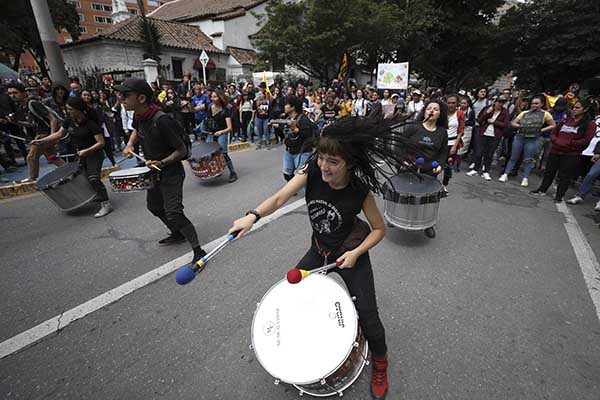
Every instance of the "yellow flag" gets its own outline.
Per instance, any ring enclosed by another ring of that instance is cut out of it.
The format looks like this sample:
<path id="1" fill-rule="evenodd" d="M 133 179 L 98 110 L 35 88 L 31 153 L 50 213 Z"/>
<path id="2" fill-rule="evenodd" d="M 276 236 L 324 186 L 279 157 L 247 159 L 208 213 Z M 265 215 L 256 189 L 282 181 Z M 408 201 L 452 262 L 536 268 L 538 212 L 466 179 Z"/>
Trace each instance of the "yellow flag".
<path id="1" fill-rule="evenodd" d="M 263 71 L 262 83 L 263 82 L 264 82 L 266 86 L 266 92 L 270 95 L 268 96 L 272 96 L 266 76 L 266 71 Z"/>
<path id="2" fill-rule="evenodd" d="M 348 71 L 348 58 L 347 53 L 348 52 L 344 51 L 342 62 L 341 62 L 337 78 L 338 81 L 343 81 Z"/>

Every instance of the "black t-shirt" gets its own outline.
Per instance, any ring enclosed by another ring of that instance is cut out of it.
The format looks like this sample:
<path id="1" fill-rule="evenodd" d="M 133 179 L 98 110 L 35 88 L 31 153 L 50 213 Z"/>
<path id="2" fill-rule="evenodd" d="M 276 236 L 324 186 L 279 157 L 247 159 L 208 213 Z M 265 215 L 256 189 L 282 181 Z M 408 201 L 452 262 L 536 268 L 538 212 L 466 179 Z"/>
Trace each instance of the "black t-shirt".
<path id="1" fill-rule="evenodd" d="M 285 136 L 284 140 L 287 150 L 290 154 L 297 154 L 303 152 L 311 152 L 314 145 L 314 140 L 312 136 L 312 128 L 310 120 L 303 114 L 298 114 L 296 118 L 297 126 L 299 130 L 298 133 L 294 133 L 288 125 L 284 125 L 284 130 Z"/>
<path id="2" fill-rule="evenodd" d="M 350 184 L 344 188 L 337 190 L 332 188 L 322 180 L 321 172 L 316 161 L 312 161 L 309 166 L 305 197 L 309 216 L 313 231 L 313 236 L 317 241 L 320 247 L 334 252 L 338 250 L 351 232 L 355 217 L 360 213 L 369 190 L 358 184 Z"/>
<path id="3" fill-rule="evenodd" d="M 177 131 L 179 128 L 177 122 L 165 114 L 157 118 L 155 129 L 153 129 L 153 118 L 146 120 L 140 120 L 134 117 L 132 127 L 137 130 L 139 138 L 141 142 L 146 160 L 155 160 L 160 161 L 172 154 L 178 147 L 185 146 L 185 144 Z"/>
<path id="4" fill-rule="evenodd" d="M 270 105 L 269 101 L 264 99 L 261 103 L 257 104 L 257 110 L 256 117 L 260 119 L 266 119 L 269 117 Z"/>
<path id="5" fill-rule="evenodd" d="M 426 163 L 421 167 L 421 171 L 428 172 L 432 170 L 432 162 L 437 161 L 441 166 L 447 162 L 448 152 L 448 137 L 446 128 L 437 126 L 435 131 L 430 131 L 424 128 L 422 123 L 407 125 L 401 135 L 407 137 L 409 145 L 414 148 L 414 158 L 423 157 Z"/>
<path id="6" fill-rule="evenodd" d="M 334 121 L 339 114 L 340 110 L 339 106 L 334 104 L 333 108 L 329 108 L 326 104 L 321 107 L 321 111 L 323 114 L 323 118 L 327 121 Z"/>
<path id="7" fill-rule="evenodd" d="M 69 118 L 64 121 L 63 127 L 69 136 L 72 144 L 77 151 L 86 149 L 96 144 L 95 135 L 103 135 L 103 132 L 100 126 L 95 122 L 91 120 L 86 120 L 80 125 L 76 125 L 72 119 Z"/>
<path id="8" fill-rule="evenodd" d="M 205 122 L 206 128 L 208 132 L 213 133 L 227 128 L 226 118 L 231 118 L 231 112 L 228 107 L 221 110 L 213 115 L 212 106 L 208 106 L 207 118 Z"/>

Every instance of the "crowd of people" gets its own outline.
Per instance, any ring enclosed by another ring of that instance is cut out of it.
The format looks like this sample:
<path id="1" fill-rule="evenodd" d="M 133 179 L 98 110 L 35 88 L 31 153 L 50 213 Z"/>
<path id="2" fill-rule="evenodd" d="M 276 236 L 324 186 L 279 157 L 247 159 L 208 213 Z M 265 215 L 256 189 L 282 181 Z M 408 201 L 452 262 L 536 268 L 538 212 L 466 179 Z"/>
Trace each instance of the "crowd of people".
<path id="1" fill-rule="evenodd" d="M 529 187 L 529 176 L 534 171 L 544 177 L 542 185 L 531 194 L 545 194 L 556 179 L 555 200 L 562 201 L 570 185 L 579 178 L 583 179 L 578 194 L 567 201 L 572 204 L 582 203 L 599 174 L 598 151 L 597 145 L 600 134 L 597 102 L 593 97 L 579 98 L 579 86 L 575 83 L 563 94 L 553 93 L 531 94 L 524 90 L 503 89 L 491 92 L 485 87 L 474 90 L 458 90 L 454 93 L 445 93 L 439 89 L 411 87 L 406 90 L 378 90 L 370 85 L 343 84 L 335 79 L 330 86 L 314 86 L 308 83 L 292 85 L 280 81 L 269 86 L 264 81 L 255 86 L 254 82 L 230 83 L 215 86 L 191 81 L 187 75 L 177 84 L 151 84 L 153 104 L 174 118 L 193 141 L 217 141 L 226 154 L 229 143 L 256 143 L 255 149 L 271 150 L 271 143 L 284 143 L 289 129 L 272 121 L 289 118 L 293 103 L 286 112 L 286 99 L 293 97 L 301 101 L 300 114 L 307 119 L 299 122 L 307 129 L 314 125 L 319 130 L 345 116 L 363 117 L 376 113 L 410 123 L 416 121 L 428 102 L 439 100 L 444 115 L 442 125 L 448 136 L 447 154 L 441 165 L 445 193 L 453 173 L 459 172 L 466 163 L 468 176 L 480 176 L 487 181 L 492 181 L 492 164 L 501 169 L 498 180 L 504 183 L 521 172 L 521 186 Z M 116 163 L 114 154 L 123 151 L 133 131 L 133 112 L 126 110 L 109 77 L 100 89 L 84 89 L 76 78 L 67 86 L 31 76 L 24 83 L 14 82 L 4 85 L 0 91 L 0 130 L 26 139 L 42 139 L 52 133 L 50 127 L 35 120 L 27 110 L 28 99 L 41 99 L 46 105 L 67 118 L 67 100 L 72 97 L 81 98 L 89 109 L 93 109 L 103 134 L 103 149 L 112 164 Z M 75 152 L 68 140 L 58 142 L 57 146 L 49 145 L 26 146 L 25 142 L 4 135 L 3 140 L 4 153 L 0 153 L 0 164 L 7 172 L 25 166 L 15 157 L 18 152 L 26 159 L 30 182 L 38 178 L 40 156 L 45 155 L 49 163 L 59 166 Z M 306 150 L 285 156 L 284 175 L 289 181 L 295 168 L 309 157 L 311 151 Z M 231 159 L 226 157 L 232 183 L 237 176 Z M 134 148 L 139 152 L 139 143 Z"/>

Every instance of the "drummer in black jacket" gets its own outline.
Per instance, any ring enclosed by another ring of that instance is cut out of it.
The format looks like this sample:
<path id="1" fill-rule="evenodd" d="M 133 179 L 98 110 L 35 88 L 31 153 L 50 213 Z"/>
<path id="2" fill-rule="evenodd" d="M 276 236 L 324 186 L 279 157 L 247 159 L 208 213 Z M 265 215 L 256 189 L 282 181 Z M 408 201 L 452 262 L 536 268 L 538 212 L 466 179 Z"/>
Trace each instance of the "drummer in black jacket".
<path id="1" fill-rule="evenodd" d="M 187 155 L 187 147 L 179 133 L 177 123 L 166 115 L 155 116 L 160 111 L 152 102 L 152 90 L 145 80 L 138 78 L 129 78 L 121 85 L 114 86 L 121 94 L 123 103 L 126 109 L 134 111 L 133 131 L 123 153 L 126 157 L 131 157 L 134 145 L 139 137 L 146 159 L 146 166 L 151 167 L 156 167 L 160 169 L 160 181 L 157 186 L 147 191 L 147 209 L 162 221 L 170 229 L 171 234 L 157 243 L 161 245 L 169 245 L 188 240 L 194 252 L 193 262 L 197 261 L 206 254 L 199 243 L 196 231 L 193 225 L 183 212 L 183 184 L 185 176 L 185 172 L 181 162 Z"/>
<path id="2" fill-rule="evenodd" d="M 434 99 L 426 103 L 417 118 L 418 123 L 407 126 L 401 134 L 408 139 L 408 147 L 412 149 L 414 159 L 421 157 L 425 160 L 424 164 L 419 168 L 421 172 L 429 175 L 436 176 L 443 170 L 443 166 L 447 164 L 448 160 L 448 140 L 447 129 L 448 121 L 446 107 L 442 101 Z M 425 234 L 429 237 L 435 237 L 435 231 L 433 227 L 425 229 Z M 432 164 L 437 161 L 438 166 L 434 168 Z M 447 191 L 444 186 L 444 195 L 447 196 Z"/>

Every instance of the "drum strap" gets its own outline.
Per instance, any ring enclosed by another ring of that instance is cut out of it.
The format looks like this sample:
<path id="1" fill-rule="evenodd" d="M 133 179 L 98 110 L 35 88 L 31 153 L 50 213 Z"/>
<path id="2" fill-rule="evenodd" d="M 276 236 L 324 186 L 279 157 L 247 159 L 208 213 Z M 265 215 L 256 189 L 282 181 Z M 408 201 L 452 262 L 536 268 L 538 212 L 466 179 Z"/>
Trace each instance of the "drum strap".
<path id="1" fill-rule="evenodd" d="M 325 257 L 325 266 L 327 263 L 327 258 L 333 253 L 329 250 L 325 249 L 321 247 L 317 239 L 313 237 L 313 241 L 318 254 L 324 257 Z"/>

